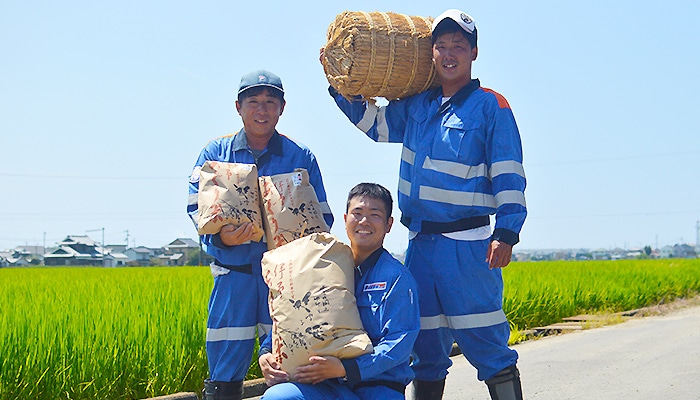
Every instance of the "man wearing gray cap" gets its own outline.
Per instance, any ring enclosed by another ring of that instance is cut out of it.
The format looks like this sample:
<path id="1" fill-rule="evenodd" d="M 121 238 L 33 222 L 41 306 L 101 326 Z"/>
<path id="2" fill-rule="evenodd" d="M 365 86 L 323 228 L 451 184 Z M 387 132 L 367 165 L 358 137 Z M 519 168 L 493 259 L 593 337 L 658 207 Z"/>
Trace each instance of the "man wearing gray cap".
<path id="1" fill-rule="evenodd" d="M 261 265 L 262 254 L 268 249 L 264 241 L 253 241 L 253 226 L 251 222 L 239 226 L 225 225 L 218 234 L 200 236 L 205 251 L 216 260 L 210 265 L 215 284 L 209 301 L 206 340 L 206 346 L 210 377 L 204 381 L 204 400 L 238 400 L 242 398 L 243 381 L 251 363 L 256 333 L 262 343 L 273 325 L 268 310 L 268 289 L 262 278 Z M 285 106 L 283 85 L 279 77 L 269 71 L 259 70 L 245 75 L 241 78 L 236 106 L 244 126 L 239 132 L 214 139 L 207 144 L 198 157 L 189 180 L 189 197 L 187 211 L 196 226 L 198 222 L 198 207 L 199 171 L 204 163 L 211 160 L 220 162 L 256 164 L 259 177 L 293 172 L 297 168 L 305 168 L 323 210 L 324 218 L 329 227 L 333 224 L 333 216 L 328 205 L 321 174 L 314 154 L 305 146 L 277 132 L 276 126 Z"/>
<path id="2" fill-rule="evenodd" d="M 509 262 L 527 213 L 524 193 L 526 182 L 523 170 L 521 140 L 513 114 L 506 99 L 495 91 L 482 87 L 478 79 L 471 79 L 472 63 L 478 56 L 477 30 L 473 19 L 463 11 L 452 9 L 444 12 L 435 19 L 432 27 L 433 63 L 442 87 L 398 100 L 392 100 L 384 107 L 362 100 L 349 101 L 331 87 L 329 91 L 339 107 L 353 123 L 374 141 L 402 143 L 397 202 L 402 212 L 401 221 L 411 232 L 405 261 L 418 284 L 421 327 L 415 346 L 413 391 L 417 400 L 441 399 L 448 370 L 452 363 L 449 356 L 452 345 L 455 341 L 467 359 L 478 370 L 478 379 L 486 382 L 493 400 L 516 400 L 522 398 L 516 351 L 508 347 L 509 325 L 502 307 L 503 282 L 501 271 Z M 495 216 L 495 226 L 491 229 L 491 215 Z"/>

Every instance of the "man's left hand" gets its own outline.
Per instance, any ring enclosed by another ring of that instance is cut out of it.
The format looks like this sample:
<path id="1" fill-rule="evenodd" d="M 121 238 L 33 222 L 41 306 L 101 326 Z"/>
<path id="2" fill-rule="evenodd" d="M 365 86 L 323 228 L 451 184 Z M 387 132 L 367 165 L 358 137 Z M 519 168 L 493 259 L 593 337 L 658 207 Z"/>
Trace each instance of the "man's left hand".
<path id="1" fill-rule="evenodd" d="M 338 378 L 346 376 L 346 372 L 344 367 L 339 358 L 331 356 L 313 356 L 309 358 L 310 364 L 303 366 L 297 367 L 295 377 L 300 383 L 316 384 L 331 378 Z"/>
<path id="2" fill-rule="evenodd" d="M 495 240 L 493 240 L 489 245 L 487 252 L 486 260 L 489 264 L 490 269 L 498 268 L 502 268 L 506 267 L 509 263 L 511 259 L 512 253 L 512 246 L 506 243 Z"/>

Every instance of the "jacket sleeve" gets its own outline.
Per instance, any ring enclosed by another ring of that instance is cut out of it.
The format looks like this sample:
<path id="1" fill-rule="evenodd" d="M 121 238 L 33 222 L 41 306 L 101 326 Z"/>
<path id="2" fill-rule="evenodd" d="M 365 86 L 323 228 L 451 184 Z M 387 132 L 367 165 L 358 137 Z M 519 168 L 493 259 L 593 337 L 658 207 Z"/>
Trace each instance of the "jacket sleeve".
<path id="1" fill-rule="evenodd" d="M 375 102 L 365 101 L 358 97 L 350 101 L 340 94 L 331 86 L 329 86 L 329 92 L 340 109 L 353 124 L 370 138 L 376 142 L 402 143 L 403 141 L 408 116 L 407 109 L 407 102 L 403 100 L 392 100 L 385 106 L 377 106 Z"/>
<path id="2" fill-rule="evenodd" d="M 315 192 L 322 209 L 324 219 L 329 228 L 330 228 L 335 220 L 327 200 L 327 196 L 318 164 L 314 155 L 310 153 L 310 161 L 307 167 L 307 171 L 309 175 L 309 180 Z"/>
<path id="3" fill-rule="evenodd" d="M 200 172 L 203 165 L 207 160 L 207 148 L 204 148 L 201 152 L 193 168 L 189 178 L 187 212 L 195 227 L 195 229 L 198 229 L 198 198 L 199 190 Z"/>
<path id="4" fill-rule="evenodd" d="M 521 140 L 514 116 L 506 100 L 496 93 L 498 101 L 492 108 L 492 117 L 488 124 L 487 145 L 487 164 L 497 207 L 495 227 L 492 238 L 513 245 L 519 243 L 519 233 L 524 223 L 527 213 L 524 191 L 526 186 L 526 180 L 522 161 L 523 161 Z"/>
<path id="5" fill-rule="evenodd" d="M 237 246 L 228 246 L 224 245 L 220 238 L 220 234 L 206 234 L 200 236 L 203 247 L 208 254 L 224 262 L 228 262 L 236 265 L 250 263 L 250 249 L 248 244 L 244 244 Z M 187 212 L 195 227 L 198 231 L 198 200 L 200 176 L 200 171 L 204 163 L 209 160 L 217 160 L 218 149 L 216 144 L 213 140 L 202 150 L 194 166 L 189 179 Z"/>
<path id="6" fill-rule="evenodd" d="M 375 345 L 372 353 L 362 355 L 356 358 L 341 360 L 346 369 L 348 382 L 353 385 L 361 381 L 368 380 L 406 361 L 411 352 L 420 329 L 420 318 L 415 280 L 410 274 L 404 273 L 394 282 L 380 310 L 376 314 L 380 320 L 380 325 L 383 333 L 380 340 Z"/>

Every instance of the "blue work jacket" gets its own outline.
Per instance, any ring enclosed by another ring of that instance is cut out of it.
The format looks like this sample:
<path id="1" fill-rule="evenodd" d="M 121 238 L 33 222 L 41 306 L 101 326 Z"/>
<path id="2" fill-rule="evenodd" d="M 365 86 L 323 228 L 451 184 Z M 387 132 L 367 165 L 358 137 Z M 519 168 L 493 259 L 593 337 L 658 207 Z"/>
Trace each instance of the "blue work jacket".
<path id="1" fill-rule="evenodd" d="M 492 90 L 480 87 L 479 80 L 475 79 L 448 99 L 443 99 L 441 88 L 423 92 L 405 99 L 393 100 L 386 106 L 378 107 L 372 103 L 360 100 L 349 101 L 330 87 L 329 91 L 339 107 L 355 126 L 376 142 L 403 143 L 398 188 L 398 202 L 402 215 L 401 221 L 411 231 L 426 232 L 425 226 L 446 225 L 476 217 L 495 215 L 493 238 L 514 245 L 519 241 L 519 234 L 527 214 L 524 192 L 526 183 L 522 160 L 522 150 L 519 132 L 511 109 L 505 98 Z"/>
<path id="2" fill-rule="evenodd" d="M 303 168 L 308 171 L 310 183 L 314 189 L 323 211 L 324 220 L 330 228 L 333 222 L 333 216 L 327 202 L 327 198 L 320 171 L 314 155 L 307 147 L 277 132 L 273 134 L 267 146 L 256 159 L 248 145 L 244 130 L 235 134 L 227 135 L 210 141 L 201 152 L 195 165 L 189 181 L 189 195 L 187 209 L 189 215 L 197 228 L 198 214 L 198 198 L 199 171 L 204 163 L 209 160 L 234 163 L 256 164 L 259 176 L 270 176 L 292 172 L 298 168 Z M 236 246 L 227 247 L 223 244 L 218 234 L 214 235 L 201 235 L 202 243 L 206 252 L 217 259 L 221 263 L 228 265 L 236 265 L 255 264 L 259 266 L 262 253 L 267 250 L 267 246 L 262 242 L 251 242 Z"/>

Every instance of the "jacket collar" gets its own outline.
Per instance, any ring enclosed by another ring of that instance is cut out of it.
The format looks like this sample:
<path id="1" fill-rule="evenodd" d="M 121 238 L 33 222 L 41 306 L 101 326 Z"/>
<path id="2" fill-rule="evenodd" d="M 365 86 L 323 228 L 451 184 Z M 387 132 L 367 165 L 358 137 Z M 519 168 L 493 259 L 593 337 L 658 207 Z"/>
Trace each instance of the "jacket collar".
<path id="1" fill-rule="evenodd" d="M 469 96 L 473 92 L 480 87 L 480 81 L 477 79 L 472 79 L 468 84 L 463 87 L 456 93 L 446 102 L 441 105 L 438 110 L 438 114 L 443 113 L 449 106 L 451 104 L 455 106 L 460 106 Z M 427 97 L 431 100 L 437 100 L 441 96 L 442 92 L 442 87 L 438 87 L 431 92 Z"/>
<path id="2" fill-rule="evenodd" d="M 362 276 L 364 275 L 375 266 L 378 260 L 385 250 L 383 247 L 380 247 L 367 257 L 360 265 L 356 267 L 356 271 Z"/>
<path id="3" fill-rule="evenodd" d="M 274 154 L 279 156 L 283 155 L 282 146 L 282 139 L 280 134 L 275 130 L 266 147 L 267 151 Z M 249 149 L 244 129 L 242 129 L 234 136 L 232 149 L 235 151 Z"/>

